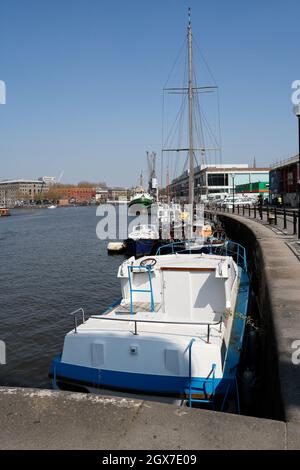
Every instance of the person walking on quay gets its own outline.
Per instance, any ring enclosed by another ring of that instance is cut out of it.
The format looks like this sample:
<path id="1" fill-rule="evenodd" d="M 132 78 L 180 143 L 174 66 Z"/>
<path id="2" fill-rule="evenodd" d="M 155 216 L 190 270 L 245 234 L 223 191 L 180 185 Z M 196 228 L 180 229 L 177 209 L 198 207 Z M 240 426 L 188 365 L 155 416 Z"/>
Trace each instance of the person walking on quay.
<path id="1" fill-rule="evenodd" d="M 283 199 L 281 195 L 279 195 L 277 199 L 277 203 L 280 208 L 283 204 Z"/>

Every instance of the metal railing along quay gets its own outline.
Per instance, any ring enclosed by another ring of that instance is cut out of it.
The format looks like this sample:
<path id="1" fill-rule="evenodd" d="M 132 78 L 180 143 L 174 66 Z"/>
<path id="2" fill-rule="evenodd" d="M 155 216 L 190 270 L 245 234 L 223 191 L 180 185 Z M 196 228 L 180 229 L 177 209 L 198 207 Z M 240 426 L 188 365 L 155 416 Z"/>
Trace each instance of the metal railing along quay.
<path id="1" fill-rule="evenodd" d="M 213 212 L 222 212 L 246 217 L 250 219 L 255 219 L 268 222 L 268 223 L 284 230 L 288 230 L 288 225 L 292 235 L 298 235 L 298 239 L 300 239 L 300 232 L 297 233 L 298 219 L 298 211 L 289 208 L 283 207 L 248 205 L 237 205 L 231 206 L 206 206 L 205 210 Z"/>

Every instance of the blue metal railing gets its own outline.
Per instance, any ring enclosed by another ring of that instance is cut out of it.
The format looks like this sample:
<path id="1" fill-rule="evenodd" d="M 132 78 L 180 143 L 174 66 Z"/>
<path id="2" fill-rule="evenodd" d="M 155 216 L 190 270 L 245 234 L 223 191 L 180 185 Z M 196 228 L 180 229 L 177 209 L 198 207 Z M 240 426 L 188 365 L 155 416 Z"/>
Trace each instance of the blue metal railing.
<path id="1" fill-rule="evenodd" d="M 129 287 L 130 289 L 130 314 L 133 314 L 133 293 L 136 292 L 145 292 L 150 293 L 150 312 L 154 312 L 155 308 L 154 307 L 154 300 L 152 284 L 151 271 L 152 273 L 151 266 L 129 265 L 128 268 Z M 148 274 L 148 278 L 150 287 L 149 289 L 133 289 L 132 286 L 132 282 L 131 273 L 132 273 L 134 269 L 143 270 L 147 269 L 146 270 Z"/>
<path id="2" fill-rule="evenodd" d="M 201 387 L 197 385 L 198 379 L 195 379 L 195 384 L 193 387 L 192 368 L 192 347 L 195 341 L 197 341 L 193 337 L 188 346 L 189 354 L 189 379 L 188 398 L 190 408 L 193 402 L 204 403 L 213 403 L 215 391 L 215 376 L 216 364 L 213 362 L 211 370 L 208 375 L 203 381 L 203 386 Z M 201 398 L 195 399 L 192 396 L 193 391 L 202 391 L 205 398 Z M 209 399 L 206 388 L 206 384 L 210 382 L 211 384 L 211 391 Z"/>
<path id="3" fill-rule="evenodd" d="M 247 258 L 246 251 L 245 247 L 236 242 L 231 241 L 227 241 L 224 246 L 224 252 L 226 256 L 232 256 L 235 261 L 239 267 L 240 267 L 245 271 L 247 271 Z"/>
<path id="4" fill-rule="evenodd" d="M 192 356 L 192 348 L 194 341 L 195 343 L 195 338 L 192 338 L 191 342 L 190 342 L 188 347 L 189 349 L 189 406 L 191 406 L 192 401 L 191 380 L 192 372 L 191 370 L 192 366 L 191 362 Z"/>
<path id="5" fill-rule="evenodd" d="M 121 303 L 122 299 L 122 297 L 119 298 L 111 304 L 102 312 L 101 311 L 101 315 L 105 315 L 112 311 L 113 309 Z"/>
<path id="6" fill-rule="evenodd" d="M 216 254 L 226 256 L 232 256 L 238 266 L 247 272 L 247 259 L 246 250 L 243 246 L 238 243 L 231 241 L 226 240 L 223 245 L 207 244 L 203 246 L 203 250 L 209 250 L 209 254 Z M 192 253 L 198 248 L 191 244 L 195 244 L 195 240 L 183 240 L 185 241 L 173 242 L 163 245 L 157 249 L 156 255 L 162 255 L 162 251 L 166 250 L 165 254 L 184 253 Z"/>

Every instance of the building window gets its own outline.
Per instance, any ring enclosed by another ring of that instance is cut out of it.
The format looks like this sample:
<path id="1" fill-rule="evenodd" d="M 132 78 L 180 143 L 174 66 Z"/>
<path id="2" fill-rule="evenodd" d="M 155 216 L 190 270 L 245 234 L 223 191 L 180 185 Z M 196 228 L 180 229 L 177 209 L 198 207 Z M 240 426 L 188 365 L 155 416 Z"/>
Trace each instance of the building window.
<path id="1" fill-rule="evenodd" d="M 208 174 L 208 186 L 228 186 L 228 174 L 221 173 L 219 174 Z"/>

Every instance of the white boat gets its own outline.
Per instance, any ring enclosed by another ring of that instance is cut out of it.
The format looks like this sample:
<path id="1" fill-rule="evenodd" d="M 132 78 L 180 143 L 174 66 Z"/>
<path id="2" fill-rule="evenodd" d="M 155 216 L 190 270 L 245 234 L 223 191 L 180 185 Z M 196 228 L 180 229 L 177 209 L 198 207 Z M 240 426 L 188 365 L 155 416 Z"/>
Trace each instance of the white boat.
<path id="1" fill-rule="evenodd" d="M 48 206 L 48 209 L 56 209 L 57 207 L 57 205 L 53 205 L 55 204 Z"/>
<path id="2" fill-rule="evenodd" d="M 107 246 L 107 251 L 110 253 L 121 253 L 124 251 L 125 247 L 125 243 L 123 242 L 118 241 L 114 242 L 110 241 Z"/>
<path id="3" fill-rule="evenodd" d="M 154 394 L 187 398 L 191 402 L 198 401 L 202 403 L 212 402 L 215 396 L 219 394 L 226 396 L 231 388 L 236 386 L 236 372 L 242 346 L 247 309 L 249 286 L 244 248 L 237 245 L 235 252 L 236 263 L 232 256 L 197 254 L 173 254 L 137 260 L 133 257 L 123 262 L 119 268 L 118 275 L 121 284 L 122 298 L 101 314 L 96 314 L 85 320 L 83 309 L 74 312 L 75 326 L 65 337 L 62 355 L 53 360 L 51 374 L 55 386 L 67 387 L 76 385 L 90 391 L 105 388 L 136 393 Z M 82 324 L 77 324 L 78 314 L 82 316 Z"/>
<path id="4" fill-rule="evenodd" d="M 128 238 L 134 240 L 139 240 L 143 239 L 148 240 L 158 240 L 159 238 L 159 234 L 157 229 L 155 225 L 147 224 L 141 224 L 133 227 L 133 231 L 128 235 Z"/>
<path id="5" fill-rule="evenodd" d="M 138 257 L 151 254 L 157 250 L 157 246 L 159 238 L 159 232 L 154 224 L 140 224 L 135 226 L 134 225 L 132 232 L 129 234 L 127 239 L 124 243 L 127 256 L 134 256 Z"/>

